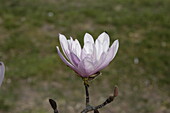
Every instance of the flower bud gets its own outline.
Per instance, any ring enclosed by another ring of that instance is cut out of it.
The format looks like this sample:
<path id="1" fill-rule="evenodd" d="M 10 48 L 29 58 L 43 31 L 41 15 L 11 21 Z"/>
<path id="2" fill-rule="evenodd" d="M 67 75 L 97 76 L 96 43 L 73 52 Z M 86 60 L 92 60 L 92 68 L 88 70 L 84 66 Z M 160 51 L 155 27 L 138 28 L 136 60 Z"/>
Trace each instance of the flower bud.
<path id="1" fill-rule="evenodd" d="M 118 88 L 119 87 L 115 86 L 114 91 L 114 97 L 118 96 Z"/>

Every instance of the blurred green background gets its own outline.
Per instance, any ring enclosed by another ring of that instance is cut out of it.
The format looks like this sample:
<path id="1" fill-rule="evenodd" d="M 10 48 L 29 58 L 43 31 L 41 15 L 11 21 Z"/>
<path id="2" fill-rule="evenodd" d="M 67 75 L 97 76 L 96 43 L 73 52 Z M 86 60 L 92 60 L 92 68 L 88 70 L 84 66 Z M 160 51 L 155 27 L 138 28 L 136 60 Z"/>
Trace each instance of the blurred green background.
<path id="1" fill-rule="evenodd" d="M 6 72 L 4 81 L 0 89 L 0 113 L 53 113 L 47 99 L 52 98 L 57 100 L 61 113 L 79 113 L 84 107 L 84 87 L 81 79 L 76 76 L 74 72 L 65 65 L 58 56 L 56 50 L 55 46 L 59 45 L 58 34 L 59 33 L 65 34 L 67 37 L 71 36 L 78 39 L 83 45 L 83 37 L 86 32 L 92 34 L 95 38 L 104 31 L 107 31 L 111 38 L 111 42 L 118 38 L 120 42 L 120 47 L 118 53 L 112 63 L 102 71 L 102 76 L 100 76 L 90 84 L 91 104 L 96 105 L 104 101 L 113 91 L 114 84 L 119 86 L 119 95 L 113 103 L 100 110 L 103 113 L 170 113 L 170 74 L 170 59 L 170 12 L 170 0 L 85 0 L 0 0 L 0 61 L 4 62 L 6 66 Z"/>

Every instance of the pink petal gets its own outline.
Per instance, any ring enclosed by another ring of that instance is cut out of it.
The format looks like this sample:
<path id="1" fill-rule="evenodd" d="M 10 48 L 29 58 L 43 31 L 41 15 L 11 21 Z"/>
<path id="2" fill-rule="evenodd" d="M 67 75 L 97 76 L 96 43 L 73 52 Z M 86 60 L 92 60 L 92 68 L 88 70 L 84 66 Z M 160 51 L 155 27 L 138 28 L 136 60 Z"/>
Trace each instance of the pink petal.
<path id="1" fill-rule="evenodd" d="M 60 51 L 58 47 L 59 46 L 56 46 L 58 54 L 64 63 L 71 68 L 77 73 L 80 75 L 81 74 L 79 69 L 78 71 L 78 68 L 77 68 L 65 59 L 65 58 Z M 73 63 L 72 59 L 71 62 Z M 71 56 L 70 57 L 71 59 Z"/>
<path id="2" fill-rule="evenodd" d="M 106 54 L 107 53 L 103 52 L 99 60 L 94 63 L 95 64 L 94 67 L 95 67 L 93 71 L 92 71 L 90 75 L 91 75 L 99 71 L 100 71 L 100 66 L 105 62 L 106 56 Z"/>
<path id="3" fill-rule="evenodd" d="M 84 67 L 86 71 L 87 75 L 90 75 L 90 72 L 91 74 L 94 70 L 94 65 L 90 58 L 86 58 L 82 61 L 84 62 Z"/>
<path id="4" fill-rule="evenodd" d="M 72 51 L 70 54 L 72 63 L 73 63 L 75 67 L 78 67 L 78 65 L 80 61 L 80 60 Z"/>
<path id="5" fill-rule="evenodd" d="M 78 69 L 77 69 L 80 76 L 85 77 L 87 77 L 87 74 L 85 68 L 84 61 L 80 61 L 79 66 L 78 64 Z"/>

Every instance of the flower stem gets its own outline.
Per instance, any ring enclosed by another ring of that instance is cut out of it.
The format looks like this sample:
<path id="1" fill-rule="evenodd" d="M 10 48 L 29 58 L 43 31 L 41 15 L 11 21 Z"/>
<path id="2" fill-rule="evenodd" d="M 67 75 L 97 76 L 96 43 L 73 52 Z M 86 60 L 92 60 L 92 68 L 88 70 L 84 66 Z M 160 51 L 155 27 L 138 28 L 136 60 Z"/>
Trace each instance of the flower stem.
<path id="1" fill-rule="evenodd" d="M 85 91 L 86 95 L 86 107 L 90 105 L 89 104 L 90 101 L 88 88 L 89 87 L 88 82 L 87 80 L 84 80 Z"/>

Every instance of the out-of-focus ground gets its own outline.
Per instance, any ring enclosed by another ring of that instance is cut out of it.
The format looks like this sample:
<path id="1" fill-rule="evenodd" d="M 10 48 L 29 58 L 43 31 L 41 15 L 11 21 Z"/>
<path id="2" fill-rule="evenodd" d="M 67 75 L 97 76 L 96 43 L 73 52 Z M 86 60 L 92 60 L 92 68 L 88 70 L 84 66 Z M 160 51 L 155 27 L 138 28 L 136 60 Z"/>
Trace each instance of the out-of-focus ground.
<path id="1" fill-rule="evenodd" d="M 58 33 L 64 34 L 68 37 L 78 38 L 83 45 L 83 37 L 86 32 L 91 33 L 95 38 L 104 31 L 107 31 L 111 38 L 111 42 L 118 38 L 120 42 L 120 47 L 118 53 L 112 63 L 102 71 L 102 76 L 100 76 L 90 84 L 91 104 L 96 105 L 104 101 L 113 91 L 114 84 L 119 86 L 119 95 L 113 103 L 100 110 L 103 113 L 170 113 L 170 74 L 170 50 L 170 0 L 85 0 L 0 0 L 0 60 L 4 62 L 6 66 L 6 72 L 4 81 L 0 90 L 0 113 L 51 113 L 53 112 L 48 102 L 49 97 L 50 98 L 56 99 L 61 113 L 79 113 L 84 107 L 84 89 L 82 80 L 75 75 L 61 60 L 56 53 L 55 45 L 59 45 Z"/>

